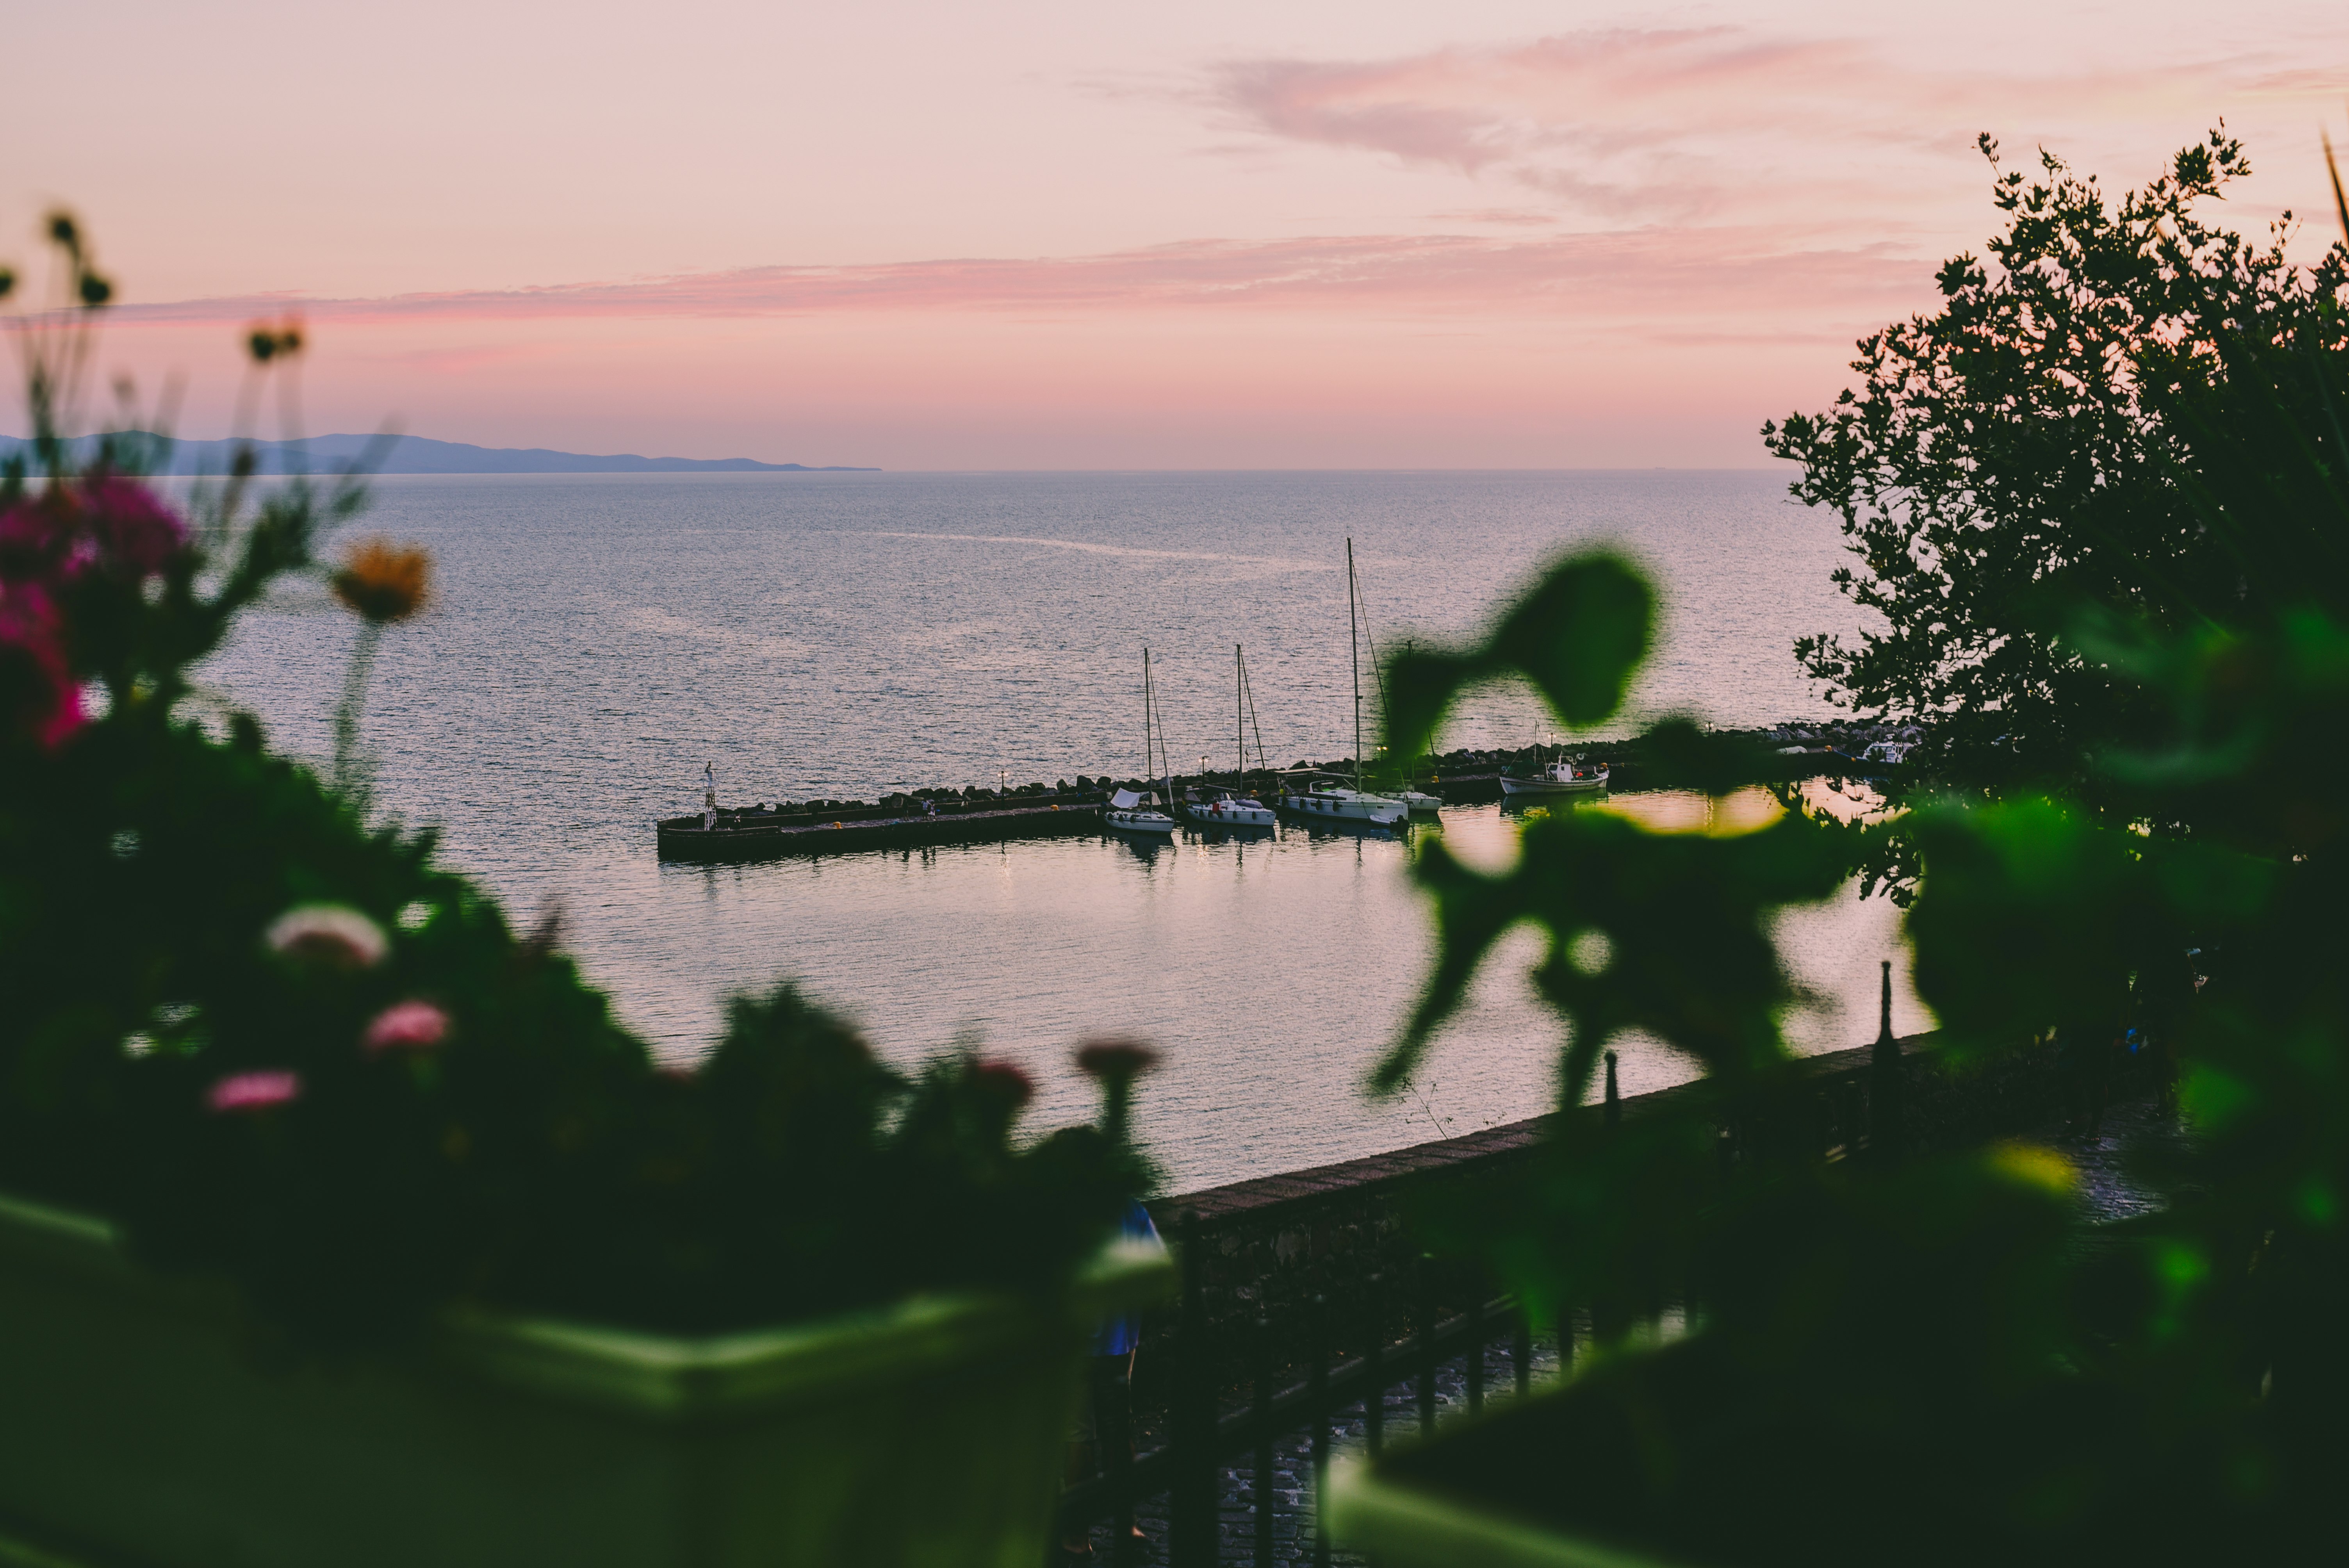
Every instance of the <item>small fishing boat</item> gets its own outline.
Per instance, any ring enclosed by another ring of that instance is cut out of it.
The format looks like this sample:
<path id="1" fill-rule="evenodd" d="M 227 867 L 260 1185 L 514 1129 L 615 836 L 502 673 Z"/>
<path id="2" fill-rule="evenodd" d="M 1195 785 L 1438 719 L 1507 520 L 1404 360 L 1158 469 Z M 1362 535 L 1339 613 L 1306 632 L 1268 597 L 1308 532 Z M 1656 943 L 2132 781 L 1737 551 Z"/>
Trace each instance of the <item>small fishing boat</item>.
<path id="1" fill-rule="evenodd" d="M 1315 778 L 1285 788 L 1282 798 L 1285 808 L 1312 821 L 1392 827 L 1406 820 L 1409 812 L 1402 800 L 1372 794 L 1326 778 Z"/>
<path id="2" fill-rule="evenodd" d="M 1605 793 L 1609 787 L 1609 766 L 1604 763 L 1591 764 L 1580 758 L 1557 759 L 1546 765 L 1533 778 L 1522 778 L 1503 774 L 1499 781 L 1506 797 L 1568 796 Z"/>
<path id="3" fill-rule="evenodd" d="M 1142 795 L 1131 790 L 1120 789 L 1115 792 L 1102 812 L 1102 820 L 1105 826 L 1128 832 L 1171 835 L 1178 826 L 1172 818 L 1154 809 L 1156 795 Z"/>

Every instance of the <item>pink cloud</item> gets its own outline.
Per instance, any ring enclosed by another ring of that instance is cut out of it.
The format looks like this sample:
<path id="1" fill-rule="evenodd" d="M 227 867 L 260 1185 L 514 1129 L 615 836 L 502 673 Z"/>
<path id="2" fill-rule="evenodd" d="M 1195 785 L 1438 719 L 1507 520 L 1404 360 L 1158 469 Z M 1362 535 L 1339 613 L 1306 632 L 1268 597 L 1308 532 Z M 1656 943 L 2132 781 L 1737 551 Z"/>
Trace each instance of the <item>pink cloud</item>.
<path id="1" fill-rule="evenodd" d="M 1413 165 L 1507 181 L 1578 211 L 1620 221 L 1717 219 L 1795 211 L 1806 202 L 1869 212 L 1930 200 L 1943 183 L 1905 178 L 1887 159 L 1961 152 L 1980 130 L 2026 139 L 2054 126 L 2214 116 L 2239 98 L 2320 100 L 2339 90 L 2339 79 L 2260 53 L 2217 54 L 2189 63 L 2035 71 L 2002 61 L 1997 70 L 1901 61 L 1879 46 L 1842 38 L 1784 39 L 1741 28 L 1579 31 L 1504 46 L 1445 48 L 1381 60 L 1258 59 L 1230 61 L 1210 72 L 1206 93 L 1227 124 L 1259 139 L 1371 152 Z"/>
<path id="2" fill-rule="evenodd" d="M 961 259 L 837 267 L 761 267 L 622 282 L 566 284 L 523 289 L 416 294 L 373 299 L 311 299 L 276 294 L 122 307 L 118 317 L 129 322 L 237 321 L 295 309 L 312 319 L 411 321 L 798 315 L 952 311 L 1071 314 L 1174 310 L 1386 311 L 1403 314 L 1712 316 L 1767 303 L 1774 310 L 1843 309 L 1914 294 L 1920 260 L 1893 242 L 1839 246 L 1760 226 L 1688 232 L 1652 229 L 1516 240 L 1447 234 L 1337 236 L 1262 242 L 1203 240 L 1090 256 L 1030 259 Z"/>

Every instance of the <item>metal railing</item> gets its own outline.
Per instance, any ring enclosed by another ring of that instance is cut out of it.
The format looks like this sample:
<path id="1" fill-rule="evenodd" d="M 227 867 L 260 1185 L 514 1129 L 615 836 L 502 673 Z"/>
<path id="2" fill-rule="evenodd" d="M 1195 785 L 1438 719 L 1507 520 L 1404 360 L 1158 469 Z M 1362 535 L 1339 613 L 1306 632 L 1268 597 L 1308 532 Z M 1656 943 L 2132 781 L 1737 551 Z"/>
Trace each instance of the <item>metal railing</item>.
<path id="1" fill-rule="evenodd" d="M 1175 1229 L 1182 1283 L 1178 1326 L 1164 1373 L 1164 1442 L 1137 1453 L 1131 1432 L 1097 1424 L 1097 1472 L 1064 1491 L 1055 1542 L 1110 1523 L 1110 1563 L 1164 1562 L 1171 1568 L 1203 1568 L 1232 1560 L 1267 1568 L 1279 1559 L 1275 1481 L 1281 1439 L 1303 1438 L 1311 1474 L 1311 1507 L 1299 1499 L 1291 1514 L 1307 1514 L 1314 1568 L 1327 1568 L 1332 1549 L 1319 1515 L 1337 1421 L 1359 1406 L 1362 1445 L 1374 1458 L 1385 1444 L 1387 1397 L 1399 1385 L 1413 1391 L 1418 1436 L 1433 1434 L 1438 1421 L 1438 1367 L 1466 1352 L 1462 1400 L 1472 1417 L 1486 1403 L 1487 1352 L 1502 1344 L 1516 1395 L 1534 1384 L 1536 1338 L 1554 1332 L 1560 1376 L 1571 1369 L 1578 1333 L 1574 1321 L 1539 1326 L 1466 1265 L 1423 1256 L 1401 1274 L 1370 1274 L 1349 1315 L 1321 1295 L 1281 1310 L 1259 1310 L 1246 1334 L 1246 1374 L 1233 1377 L 1218 1356 L 1205 1302 L 1205 1227 L 1187 1211 Z M 1888 993 L 1883 1035 L 1869 1067 L 1817 1084 L 1754 1118 L 1733 1118 L 1717 1130 L 1723 1176 L 1764 1155 L 1831 1161 L 1862 1154 L 1898 1157 L 1899 1049 L 1890 1039 Z M 1223 1530 L 1223 1472 L 1246 1467 L 1253 1482 L 1252 1542 L 1234 1540 Z M 1143 1504 L 1164 1499 L 1163 1538 L 1137 1538 L 1133 1525 Z M 1609 1128 L 1622 1119 L 1611 1051 L 1600 1114 Z M 1277 1351 L 1303 1343 L 1302 1360 L 1282 1367 Z M 1348 1357 L 1334 1353 L 1341 1339 L 1360 1347 Z M 1690 1310 L 1683 1296 L 1675 1313 L 1684 1326 Z M 1668 1315 L 1661 1302 L 1652 1304 L 1660 1329 Z M 1096 1409 L 1116 1408 L 1116 1398 L 1096 1398 Z"/>
<path id="2" fill-rule="evenodd" d="M 1099 1427 L 1099 1473 L 1067 1489 L 1060 1505 L 1060 1539 L 1071 1539 L 1104 1522 L 1111 1526 L 1109 1563 L 1164 1562 L 1176 1568 L 1237 1561 L 1267 1567 L 1276 1562 L 1279 1489 L 1275 1484 L 1283 1439 L 1301 1439 L 1310 1465 L 1312 1504 L 1298 1501 L 1299 1537 L 1310 1533 L 1310 1562 L 1325 1566 L 1332 1550 L 1318 1510 L 1339 1422 L 1359 1406 L 1363 1444 L 1373 1456 L 1385 1445 L 1387 1398 L 1400 1386 L 1410 1390 L 1421 1435 L 1433 1431 L 1437 1420 L 1439 1367 L 1466 1354 L 1464 1404 L 1473 1416 L 1486 1403 L 1489 1351 L 1504 1346 L 1516 1393 L 1530 1390 L 1536 1368 L 1534 1328 L 1508 1300 L 1472 1289 L 1463 1297 L 1460 1271 L 1424 1258 L 1405 1280 L 1371 1275 L 1350 1326 L 1324 1296 L 1300 1307 L 1307 1353 L 1301 1365 L 1280 1365 L 1276 1347 L 1297 1340 L 1270 1316 L 1257 1318 L 1249 1333 L 1247 1377 L 1227 1384 L 1214 1358 L 1204 1313 L 1194 1215 L 1176 1233 L 1184 1280 L 1180 1329 L 1165 1378 L 1164 1442 L 1137 1455 L 1130 1433 Z M 1224 1473 L 1245 1467 L 1253 1484 L 1252 1541 L 1230 1539 L 1223 1529 Z M 1133 1526 L 1141 1505 L 1164 1499 L 1164 1539 L 1136 1540 Z M 1332 1350 L 1349 1327 L 1361 1349 L 1341 1357 Z M 1447 1295 L 1466 1305 L 1447 1313 L 1442 1305 Z M 1560 1343 L 1572 1346 L 1570 1326 Z"/>

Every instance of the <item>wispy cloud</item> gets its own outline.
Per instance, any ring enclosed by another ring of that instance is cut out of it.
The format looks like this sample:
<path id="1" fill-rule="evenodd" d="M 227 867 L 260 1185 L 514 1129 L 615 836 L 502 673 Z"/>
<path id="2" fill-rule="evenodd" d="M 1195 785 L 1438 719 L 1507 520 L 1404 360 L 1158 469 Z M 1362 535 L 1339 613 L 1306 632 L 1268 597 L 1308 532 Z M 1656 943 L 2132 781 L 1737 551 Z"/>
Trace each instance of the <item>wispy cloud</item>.
<path id="1" fill-rule="evenodd" d="M 762 267 L 649 279 L 331 300 L 273 294 L 123 306 L 122 319 L 156 322 L 235 320 L 290 310 L 332 320 L 517 320 L 591 317 L 721 317 L 947 311 L 1078 315 L 1093 311 L 1209 310 L 1351 311 L 1401 315 L 1567 315 L 1643 320 L 1723 316 L 1766 302 L 1777 309 L 1874 312 L 1916 285 L 1916 259 L 1893 242 L 1840 246 L 1775 227 L 1708 229 L 1699 235 L 1657 231 L 1508 239 L 1458 234 L 1333 236 L 1263 242 L 1198 241 L 1074 258 L 946 260 L 841 267 Z"/>
<path id="2" fill-rule="evenodd" d="M 1994 70 L 1902 62 L 1878 46 L 1853 39 L 1786 37 L 1741 27 L 1589 30 L 1505 46 L 1444 48 L 1379 60 L 1266 58 L 1225 61 L 1208 73 L 1205 90 L 1225 127 L 1268 142 L 1348 149 L 1480 180 L 1502 180 L 1592 218 L 1622 222 L 1739 221 L 1834 192 L 1849 208 L 1880 213 L 1899 201 L 1899 183 L 1884 179 L 1886 155 L 1962 150 L 1977 131 L 2031 133 L 2052 123 L 2095 123 L 2212 112 L 2230 99 L 2317 97 L 2340 91 L 2340 80 L 2268 54 L 2217 52 L 2192 61 L 2042 71 L 2010 58 Z"/>

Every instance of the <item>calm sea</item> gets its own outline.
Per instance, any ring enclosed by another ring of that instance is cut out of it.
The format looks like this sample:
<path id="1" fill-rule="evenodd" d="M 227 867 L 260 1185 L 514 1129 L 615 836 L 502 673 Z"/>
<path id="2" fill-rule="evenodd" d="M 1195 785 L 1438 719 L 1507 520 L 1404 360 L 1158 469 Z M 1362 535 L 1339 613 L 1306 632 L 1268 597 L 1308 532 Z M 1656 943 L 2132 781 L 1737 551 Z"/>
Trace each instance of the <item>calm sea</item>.
<path id="1" fill-rule="evenodd" d="M 908 1063 L 969 1036 L 1038 1074 L 1041 1121 L 1083 1116 L 1090 1102 L 1066 1056 L 1081 1036 L 1114 1029 L 1158 1041 L 1168 1064 L 1147 1086 L 1140 1123 L 1176 1187 L 1187 1188 L 1392 1148 L 1540 1111 L 1557 1032 L 1523 983 L 1524 952 L 1495 965 L 1415 1095 L 1372 1104 L 1360 1084 L 1412 995 L 1429 943 L 1400 842 L 1280 830 L 1268 842 L 1162 845 L 1081 839 L 704 869 L 656 861 L 651 820 L 694 808 L 705 760 L 730 802 L 1142 771 L 1142 650 L 1147 645 L 1176 766 L 1234 755 L 1233 645 L 1246 645 L 1264 741 L 1278 763 L 1348 755 L 1353 736 L 1344 549 L 1351 536 L 1378 644 L 1463 634 L 1563 548 L 1609 541 L 1649 565 L 1665 598 L 1662 642 L 1635 706 L 1746 725 L 1822 712 L 1789 656 L 1794 636 L 1853 622 L 1827 579 L 1841 554 L 1832 519 L 1791 504 L 1774 472 L 788 475 L 384 478 L 359 529 L 429 544 L 438 563 L 433 612 L 387 638 L 366 717 L 385 810 L 442 829 L 445 859 L 494 888 L 522 922 L 559 904 L 581 963 L 657 1050 L 685 1059 L 708 1047 L 726 995 L 789 976 L 860 1020 L 886 1055 Z M 264 717 L 281 748 L 323 758 L 354 622 L 307 588 L 254 615 L 204 678 Z M 1793 970 L 1817 997 L 1789 1026 L 1806 1049 L 1841 1048 L 1874 1033 L 1876 960 L 1899 955 L 1889 911 L 1852 898 L 1792 917 L 1784 934 Z M 1548 734 L 1528 694 L 1495 689 L 1461 716 L 1447 745 L 1527 744 Z M 1506 860 L 1516 829 L 1491 807 L 1447 813 L 1444 830 L 1469 853 Z M 1667 1054 L 1631 1047 L 1622 1066 L 1630 1092 L 1686 1075 Z M 1702 807 L 1662 797 L 1632 804 L 1662 820 Z M 1904 984 L 1895 1021 L 1926 1026 Z"/>

